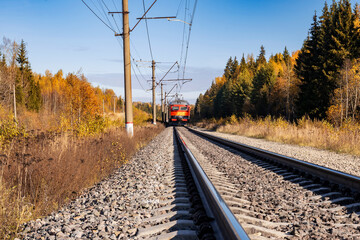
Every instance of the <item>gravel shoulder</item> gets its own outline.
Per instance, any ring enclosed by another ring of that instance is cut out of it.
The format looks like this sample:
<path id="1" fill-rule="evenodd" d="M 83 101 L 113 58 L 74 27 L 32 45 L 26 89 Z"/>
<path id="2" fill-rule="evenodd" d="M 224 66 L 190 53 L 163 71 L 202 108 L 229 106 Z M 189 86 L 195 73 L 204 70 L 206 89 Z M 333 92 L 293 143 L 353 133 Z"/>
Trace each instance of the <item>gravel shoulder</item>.
<path id="1" fill-rule="evenodd" d="M 354 175 L 360 176 L 360 157 L 350 155 L 346 154 L 341 154 L 324 150 L 322 150 L 310 147 L 299 146 L 274 142 L 262 139 L 258 139 L 242 136 L 223 133 L 216 132 L 194 127 L 194 129 L 203 131 L 209 134 L 227 139 L 255 147 L 263 149 L 280 154 L 298 159 L 316 164 L 340 171 Z"/>
<path id="2" fill-rule="evenodd" d="M 173 165 L 174 151 L 172 133 L 172 129 L 166 129 L 156 137 L 145 147 L 138 152 L 127 164 L 125 164 L 106 179 L 89 189 L 77 199 L 61 209 L 44 218 L 31 221 L 23 225 L 23 231 L 20 235 L 22 239 L 137 239 L 136 234 L 139 228 L 144 227 L 144 219 L 150 218 L 154 215 L 151 210 L 160 207 L 160 199 L 164 194 L 163 190 L 165 187 L 163 184 L 164 175 L 169 172 Z"/>

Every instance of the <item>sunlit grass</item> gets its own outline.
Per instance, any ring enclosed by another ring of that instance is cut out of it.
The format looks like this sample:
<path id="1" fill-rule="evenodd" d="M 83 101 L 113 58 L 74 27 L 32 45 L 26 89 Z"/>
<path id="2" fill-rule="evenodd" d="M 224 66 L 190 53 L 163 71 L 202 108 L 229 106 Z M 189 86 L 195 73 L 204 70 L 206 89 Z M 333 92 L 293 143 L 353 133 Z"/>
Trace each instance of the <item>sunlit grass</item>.
<path id="1" fill-rule="evenodd" d="M 350 121 L 345 122 L 341 127 L 337 127 L 326 121 L 311 120 L 306 118 L 302 118 L 296 123 L 291 123 L 281 118 L 273 119 L 270 117 L 255 119 L 248 116 L 241 118 L 237 118 L 233 116 L 229 118 L 216 120 L 212 119 L 197 123 L 197 126 L 218 131 L 219 132 L 228 133 L 250 137 L 264 139 L 272 141 L 303 146 L 308 146 L 323 149 L 360 156 L 360 124 L 356 122 Z"/>
<path id="2" fill-rule="evenodd" d="M 91 118 L 75 123 L 65 116 L 56 116 L 44 112 L 36 113 L 24 111 L 19 114 L 17 124 L 14 120 L 14 115 L 0 108 L 0 239 L 10 239 L 16 237 L 21 227 L 24 222 L 44 216 L 57 209 L 77 196 L 86 188 L 91 186 L 108 176 L 117 168 L 128 161 L 135 152 L 146 145 L 156 135 L 164 129 L 163 125 L 159 124 L 155 126 L 148 123 L 149 115 L 139 109 L 134 109 L 134 138 L 129 138 L 126 133 L 123 114 L 110 114 Z"/>

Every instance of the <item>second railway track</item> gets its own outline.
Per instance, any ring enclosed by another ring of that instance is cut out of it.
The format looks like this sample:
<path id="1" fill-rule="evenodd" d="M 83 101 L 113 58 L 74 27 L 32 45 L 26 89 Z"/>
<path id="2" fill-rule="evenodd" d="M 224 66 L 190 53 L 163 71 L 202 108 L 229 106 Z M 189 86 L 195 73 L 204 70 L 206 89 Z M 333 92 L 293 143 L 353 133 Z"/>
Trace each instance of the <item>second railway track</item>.
<path id="1" fill-rule="evenodd" d="M 225 200 L 239 221 L 252 239 L 264 239 L 268 238 L 281 239 L 352 239 L 360 237 L 360 221 L 359 217 L 360 201 L 356 192 L 358 189 L 351 187 L 353 183 L 346 184 L 345 179 L 343 183 L 328 181 L 326 175 L 323 179 L 317 175 L 295 167 L 290 167 L 268 161 L 263 157 L 258 157 L 254 154 L 250 155 L 213 141 L 197 135 L 184 128 L 178 128 L 184 140 L 203 167 L 206 173 Z"/>

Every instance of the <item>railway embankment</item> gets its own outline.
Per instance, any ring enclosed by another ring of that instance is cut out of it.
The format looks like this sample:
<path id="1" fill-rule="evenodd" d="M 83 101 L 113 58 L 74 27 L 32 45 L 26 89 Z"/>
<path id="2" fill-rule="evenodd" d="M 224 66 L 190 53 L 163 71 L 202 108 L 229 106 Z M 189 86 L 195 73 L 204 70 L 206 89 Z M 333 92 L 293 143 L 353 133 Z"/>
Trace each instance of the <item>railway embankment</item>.
<path id="1" fill-rule="evenodd" d="M 130 139 L 123 128 L 111 128 L 98 135 L 83 137 L 79 137 L 66 133 L 42 133 L 31 136 L 14 138 L 7 146 L 3 145 L 0 157 L 0 238 L 14 237 L 21 229 L 24 222 L 44 217 L 75 199 L 90 187 L 107 177 L 117 169 L 130 160 L 133 155 L 164 129 L 163 125 L 154 126 L 150 124 L 135 128 L 135 136 Z M 40 224 L 43 220 L 38 220 L 36 225 Z M 73 215 L 76 219 L 80 216 Z"/>

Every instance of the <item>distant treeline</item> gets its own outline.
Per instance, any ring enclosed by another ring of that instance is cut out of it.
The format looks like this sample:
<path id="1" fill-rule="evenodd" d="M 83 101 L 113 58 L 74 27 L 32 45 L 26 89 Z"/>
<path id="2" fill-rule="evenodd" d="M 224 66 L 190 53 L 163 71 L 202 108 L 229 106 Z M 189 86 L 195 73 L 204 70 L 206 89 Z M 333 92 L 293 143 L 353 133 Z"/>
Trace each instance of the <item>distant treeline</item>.
<path id="1" fill-rule="evenodd" d="M 39 112 L 43 114 L 52 114 L 57 116 L 66 124 L 73 126 L 90 120 L 96 118 L 104 113 L 113 111 L 115 109 L 118 113 L 123 106 L 121 97 L 117 97 L 113 90 L 109 89 L 101 89 L 98 87 L 93 87 L 81 73 L 69 73 L 65 77 L 61 69 L 55 75 L 46 70 L 45 75 L 37 74 L 32 71 L 24 41 L 19 44 L 4 37 L 3 42 L 0 46 L 0 108 L 6 109 L 14 113 L 15 105 L 18 114 L 26 111 Z"/>
<path id="2" fill-rule="evenodd" d="M 272 55 L 268 61 L 265 57 L 265 50 L 262 45 L 260 52 L 256 59 L 252 55 L 242 56 L 240 63 L 237 58 L 230 58 L 227 63 L 222 77 L 216 78 L 209 89 L 198 97 L 195 108 L 195 117 L 200 118 L 219 118 L 234 115 L 241 117 L 247 113 L 257 118 L 269 115 L 276 117 L 283 117 L 289 120 L 293 120 L 305 116 L 315 119 L 328 119 L 336 123 L 340 123 L 345 119 L 360 120 L 360 9 L 358 5 L 352 7 L 349 0 L 341 0 L 338 2 L 334 1 L 330 7 L 325 3 L 322 14 L 319 18 L 315 12 L 309 34 L 300 50 L 295 52 L 290 55 L 286 47 L 283 53 Z"/>

